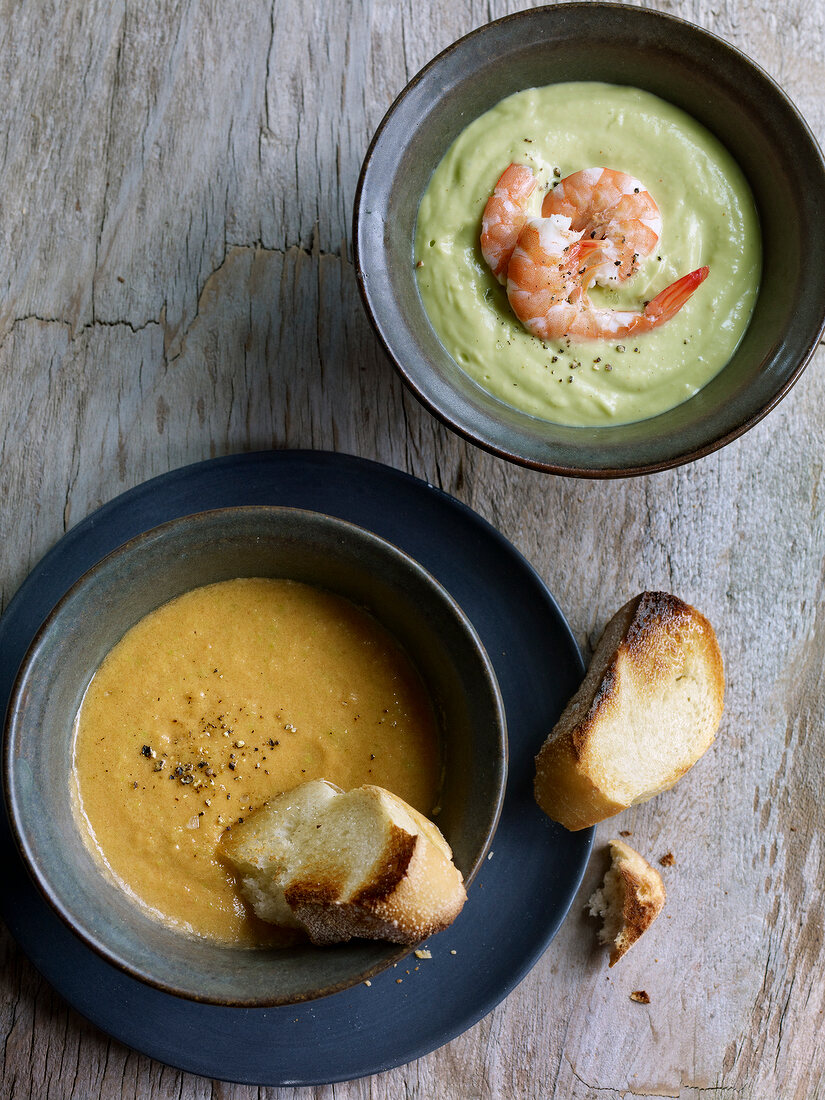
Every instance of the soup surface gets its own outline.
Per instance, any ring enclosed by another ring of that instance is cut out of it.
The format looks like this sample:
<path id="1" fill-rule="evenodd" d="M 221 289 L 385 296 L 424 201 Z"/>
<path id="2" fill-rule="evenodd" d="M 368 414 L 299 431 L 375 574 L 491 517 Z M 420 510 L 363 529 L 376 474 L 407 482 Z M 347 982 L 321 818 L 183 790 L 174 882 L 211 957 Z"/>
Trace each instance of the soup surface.
<path id="1" fill-rule="evenodd" d="M 388 632 L 372 616 L 341 597 L 290 580 L 236 579 L 196 589 L 155 610 L 131 629 L 106 657 L 90 683 L 76 719 L 72 781 L 79 820 L 88 844 L 122 888 L 160 919 L 190 933 L 222 942 L 253 946 L 287 941 L 288 934 L 256 920 L 243 904 L 217 850 L 223 833 L 270 797 L 310 779 L 323 777 L 347 789 L 371 782 L 390 789 L 426 815 L 433 811 L 440 783 L 440 743 L 432 704 L 417 671 Z"/>
<path id="2" fill-rule="evenodd" d="M 436 169 L 421 202 L 416 225 L 415 258 L 420 296 L 438 337 L 458 365 L 487 391 L 506 403 L 542 419 L 570 425 L 610 425 L 645 419 L 685 401 L 717 374 L 728 361 L 746 329 L 756 298 L 761 268 L 761 242 L 755 205 L 743 174 L 725 147 L 691 116 L 651 94 L 631 87 L 586 82 L 557 84 L 515 93 L 475 120 L 458 137 Z M 566 339 L 543 342 L 530 334 L 512 312 L 505 291 L 484 263 L 479 246 L 482 213 L 500 175 L 512 161 L 530 166 L 538 180 L 531 216 L 538 216 L 544 193 L 559 179 L 586 168 L 607 167 L 630 174 L 644 183 L 658 206 L 663 221 L 659 243 L 636 276 L 617 289 L 594 287 L 590 295 L 597 306 L 637 310 L 679 277 L 707 264 L 711 273 L 673 320 L 653 331 L 619 340 L 571 343 Z"/>

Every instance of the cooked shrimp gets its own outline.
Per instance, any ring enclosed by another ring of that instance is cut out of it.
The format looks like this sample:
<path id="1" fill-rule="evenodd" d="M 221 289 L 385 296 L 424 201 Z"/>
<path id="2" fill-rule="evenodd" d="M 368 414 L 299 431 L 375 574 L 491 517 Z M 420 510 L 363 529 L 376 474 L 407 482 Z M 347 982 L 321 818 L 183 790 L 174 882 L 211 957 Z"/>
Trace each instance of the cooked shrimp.
<path id="1" fill-rule="evenodd" d="M 586 293 L 604 266 L 605 241 L 583 237 L 583 230 L 572 230 L 570 217 L 553 213 L 550 217 L 527 220 L 520 234 L 507 270 L 507 294 L 515 314 L 532 334 L 544 340 L 568 336 L 577 339 L 614 339 L 651 330 L 671 319 L 708 275 L 708 267 L 700 268 L 673 283 L 646 305 L 643 311 L 618 310 L 595 307 Z"/>
<path id="2" fill-rule="evenodd" d="M 530 168 L 521 164 L 512 163 L 505 170 L 497 182 L 494 190 L 485 207 L 482 218 L 482 231 L 480 241 L 483 257 L 500 283 L 506 284 L 506 274 L 511 255 L 528 216 L 528 202 L 536 186 L 537 182 Z"/>
<path id="3" fill-rule="evenodd" d="M 638 270 L 639 262 L 656 248 L 661 234 L 662 223 L 657 205 L 643 183 L 624 172 L 598 167 L 581 170 L 562 179 L 555 188 L 547 193 L 542 204 L 542 216 L 563 215 L 570 218 L 571 229 L 582 233 L 586 238 L 602 241 L 602 258 L 591 274 L 592 281 L 602 285 L 614 285 L 631 277 Z"/>

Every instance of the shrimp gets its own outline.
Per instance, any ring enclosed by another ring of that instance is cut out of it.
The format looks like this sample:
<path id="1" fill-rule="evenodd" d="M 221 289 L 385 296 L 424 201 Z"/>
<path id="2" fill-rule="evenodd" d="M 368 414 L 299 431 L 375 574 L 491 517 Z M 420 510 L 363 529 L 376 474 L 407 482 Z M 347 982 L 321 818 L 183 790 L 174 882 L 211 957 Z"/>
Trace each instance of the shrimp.
<path id="1" fill-rule="evenodd" d="M 615 286 L 636 275 L 641 261 L 658 246 L 662 223 L 658 207 L 643 183 L 626 173 L 604 167 L 584 169 L 566 177 L 542 200 L 542 218 L 529 218 L 528 203 L 537 183 L 530 167 L 513 163 L 503 172 L 483 212 L 481 242 L 482 254 L 498 280 L 506 286 L 511 308 L 529 331 L 540 338 L 612 339 L 650 330 L 667 322 L 678 312 L 709 273 L 708 267 L 699 268 L 670 285 L 639 311 L 597 308 L 586 293 L 591 285 Z"/>
<path id="2" fill-rule="evenodd" d="M 541 212 L 542 216 L 563 215 L 570 218 L 571 229 L 602 243 L 600 264 L 591 275 L 592 281 L 602 285 L 616 285 L 632 277 L 638 269 L 640 261 L 656 249 L 661 234 L 662 222 L 658 207 L 643 183 L 626 173 L 602 167 L 585 169 L 567 176 L 545 195 Z"/>
<path id="3" fill-rule="evenodd" d="M 614 339 L 648 331 L 665 323 L 677 313 L 710 272 L 707 267 L 700 268 L 673 283 L 646 305 L 643 311 L 618 310 L 594 307 L 586 291 L 600 274 L 609 245 L 602 240 L 583 238 L 584 230 L 572 230 L 570 217 L 559 213 L 545 218 L 528 219 L 521 232 L 507 268 L 507 294 L 515 314 L 532 334 L 544 340 L 568 336 L 577 339 Z"/>
<path id="4" fill-rule="evenodd" d="M 535 189 L 537 182 L 530 168 L 524 165 L 512 163 L 506 168 L 497 182 L 494 190 L 485 207 L 482 218 L 482 230 L 480 242 L 483 257 L 499 282 L 506 286 L 506 275 L 511 255 L 528 216 L 528 202 Z"/>

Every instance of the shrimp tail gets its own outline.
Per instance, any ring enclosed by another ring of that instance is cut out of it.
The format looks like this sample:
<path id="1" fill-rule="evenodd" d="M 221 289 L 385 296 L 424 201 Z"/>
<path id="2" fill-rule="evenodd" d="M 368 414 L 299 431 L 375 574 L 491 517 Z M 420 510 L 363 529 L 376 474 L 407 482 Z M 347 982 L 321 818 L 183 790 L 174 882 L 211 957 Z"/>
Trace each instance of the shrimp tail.
<path id="1" fill-rule="evenodd" d="M 587 260 L 589 264 L 597 255 L 601 256 L 603 245 L 603 241 L 597 240 L 583 239 L 578 241 L 575 245 L 571 246 L 571 255 L 574 254 L 574 263 L 578 260 Z"/>
<path id="2" fill-rule="evenodd" d="M 684 305 L 709 274 L 709 266 L 704 266 L 682 277 L 660 292 L 645 308 L 642 316 L 645 323 L 645 328 L 652 328 L 660 326 L 670 320 Z"/>
<path id="3" fill-rule="evenodd" d="M 597 279 L 601 263 L 605 258 L 603 248 L 604 241 L 599 240 L 583 239 L 571 248 L 572 262 L 575 267 L 582 265 L 580 272 L 582 291 L 586 294 L 590 287 Z"/>

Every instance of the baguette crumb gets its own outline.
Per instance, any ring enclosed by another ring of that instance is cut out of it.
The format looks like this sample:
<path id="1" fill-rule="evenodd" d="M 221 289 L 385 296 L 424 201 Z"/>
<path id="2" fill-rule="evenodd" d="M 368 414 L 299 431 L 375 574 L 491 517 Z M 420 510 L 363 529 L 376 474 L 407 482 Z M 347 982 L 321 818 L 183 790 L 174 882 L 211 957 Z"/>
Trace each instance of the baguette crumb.
<path id="1" fill-rule="evenodd" d="M 414 953 L 418 959 L 431 959 L 433 954 L 427 949 L 416 949 Z"/>
<path id="2" fill-rule="evenodd" d="M 629 837 L 633 835 L 631 830 L 620 830 L 619 835 L 623 837 Z"/>
<path id="3" fill-rule="evenodd" d="M 648 994 L 645 990 L 638 990 L 630 993 L 630 999 L 635 1002 L 643 1004 L 650 1004 L 650 998 Z"/>
<path id="4" fill-rule="evenodd" d="M 659 863 L 663 866 L 667 867 L 675 865 L 675 858 L 672 852 L 669 851 L 659 858 Z"/>
<path id="5" fill-rule="evenodd" d="M 613 967 L 651 925 L 663 908 L 666 896 L 661 876 L 641 855 L 622 841 L 615 839 L 610 841 L 611 865 L 606 874 L 602 886 L 590 897 L 588 905 L 591 915 L 602 918 L 603 924 L 599 934 L 599 941 L 611 947 L 609 966 Z"/>

